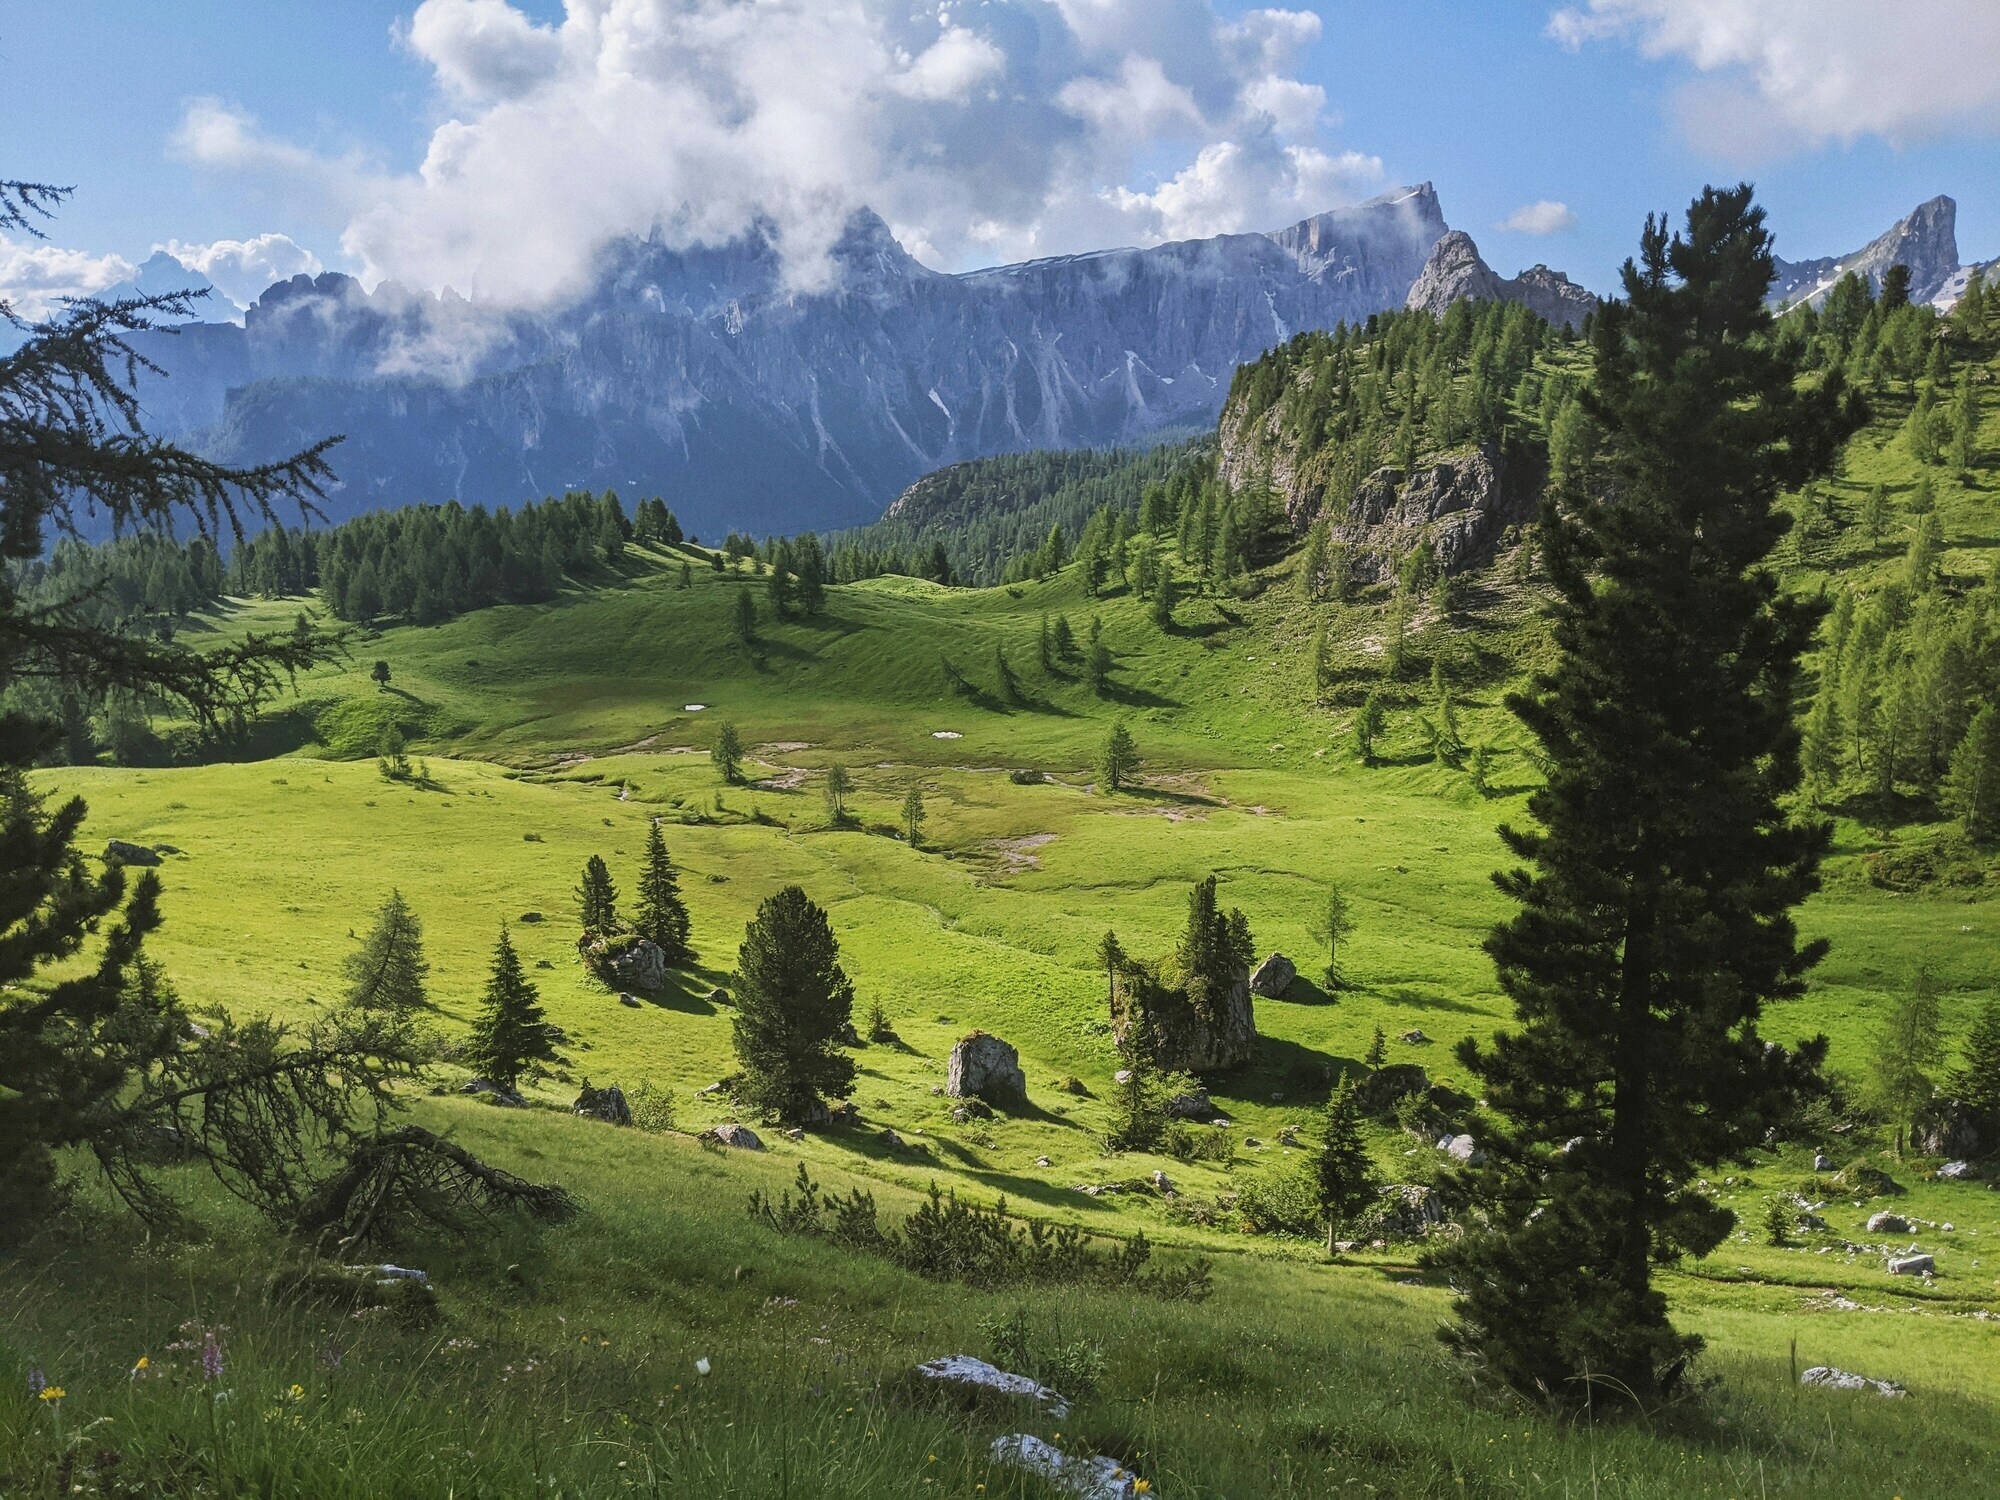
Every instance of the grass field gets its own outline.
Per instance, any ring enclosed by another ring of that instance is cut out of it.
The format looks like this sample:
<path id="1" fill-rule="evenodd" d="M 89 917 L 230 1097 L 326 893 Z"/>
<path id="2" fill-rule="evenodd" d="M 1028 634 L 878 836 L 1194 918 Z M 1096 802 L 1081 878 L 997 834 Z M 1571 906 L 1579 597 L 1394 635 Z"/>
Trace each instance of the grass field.
<path id="1" fill-rule="evenodd" d="M 271 757 L 174 769 L 69 768 L 36 774 L 43 791 L 88 798 L 87 836 L 167 845 L 165 927 L 151 948 L 192 1004 L 304 1019 L 340 997 L 342 962 L 391 885 L 424 919 L 441 1032 L 463 1031 L 503 922 L 570 1044 L 519 1115 L 423 1096 L 412 1107 L 494 1161 L 574 1188 L 590 1210 L 571 1227 L 425 1251 L 449 1320 L 435 1333 L 343 1325 L 270 1303 L 261 1290 L 283 1247 L 196 1184 L 207 1240 L 154 1246 L 95 1199 L 0 1282 L 0 1494 L 853 1495 L 1042 1494 L 984 1459 L 997 1422 L 912 1401 L 898 1373 L 917 1357 L 989 1350 L 980 1323 L 1024 1304 L 1049 1337 L 1098 1346 L 1106 1374 L 1064 1441 L 1126 1459 L 1164 1495 L 1988 1495 L 1999 1434 L 2000 1201 L 1980 1182 L 1943 1182 L 1866 1135 L 1820 1143 L 1840 1166 L 1875 1161 L 1910 1191 L 1892 1201 L 1941 1272 L 1934 1284 L 1890 1277 L 1865 1219 L 1888 1201 L 1837 1195 L 1801 1148 L 1719 1169 L 1714 1189 L 1742 1215 L 1739 1237 L 1667 1279 L 1679 1319 L 1711 1338 L 1707 1393 L 1647 1423 L 1573 1428 L 1467 1387 L 1430 1338 L 1447 1307 L 1402 1247 L 1360 1252 L 1334 1267 L 1309 1243 L 1199 1229 L 1151 1191 L 1087 1197 L 1074 1188 L 1167 1173 L 1184 1201 L 1297 1172 L 1306 1156 L 1273 1143 L 1287 1124 L 1311 1137 L 1328 1084 L 1386 1031 L 1390 1056 L 1452 1081 L 1451 1044 L 1506 1020 L 1481 940 L 1505 908 L 1489 879 L 1534 773 L 1499 695 L 1538 648 L 1529 599 L 1494 583 L 1458 624 L 1420 618 L 1419 659 L 1445 652 L 1467 694 L 1466 735 L 1496 748 L 1491 795 L 1420 751 L 1418 679 L 1400 689 L 1377 766 L 1355 760 L 1348 707 L 1313 703 L 1311 636 L 1329 620 L 1345 662 L 1372 661 L 1384 629 L 1379 605 L 1308 611 L 1276 568 L 1255 600 L 1187 603 L 1168 635 L 1130 597 L 1084 598 L 1071 574 L 1021 588 L 955 592 L 894 578 L 831 590 L 827 613 L 733 639 L 733 592 L 761 581 L 671 567 L 642 552 L 615 584 L 355 641 L 350 661 L 307 677 L 265 738 Z M 1213 1090 L 1234 1123 L 1226 1162 L 1105 1154 L 1114 1055 L 1094 946 L 1108 928 L 1142 956 L 1172 946 L 1192 881 L 1214 872 L 1257 938 L 1318 974 L 1305 920 L 1313 894 L 1338 881 L 1358 910 L 1343 989 L 1258 1002 L 1261 1056 Z M 831 1188 L 863 1183 L 900 1211 L 930 1182 L 1216 1262 L 1214 1300 L 1190 1307 L 1109 1291 L 969 1292 L 750 1223 L 748 1192 L 784 1185 L 801 1162 Z M 688 1134 L 731 1116 L 726 1096 L 695 1093 L 733 1068 L 724 990 L 756 904 L 792 881 L 829 909 L 861 1012 L 879 1002 L 902 1040 L 858 1052 L 864 1127 L 722 1156 Z M 1934 964 L 1954 1045 L 2000 982 L 2000 882 L 1898 894 L 1869 883 L 1862 855 L 1937 832 L 1840 817 L 1836 855 L 1801 927 L 1834 943 L 1805 996 L 1769 1014 L 1772 1036 L 1831 1035 L 1835 1070 L 1860 1072 L 1883 998 Z M 630 889 L 650 819 L 662 819 L 692 913 L 699 966 L 638 1007 L 624 1006 L 576 962 L 573 884 L 593 853 Z M 1030 1107 L 959 1125 L 937 1089 L 952 1041 L 977 1026 L 1021 1049 Z M 683 1134 L 618 1132 L 565 1113 L 580 1080 L 671 1090 Z M 1108 698 L 1036 663 L 1039 623 L 1063 613 L 1080 635 L 1095 614 L 1118 663 Z M 1950 479 L 1938 491 L 1956 572 L 1974 578 L 1995 557 L 1991 493 Z M 166 1347 L 187 1320 L 229 1325 L 228 1403 Z M 1092 785 L 1092 753 L 1121 718 L 1146 756 L 1142 786 L 1111 796 Z M 1908 1383 L 1906 1401 L 1799 1390 L 1794 1370 L 1822 1362 Z M 1772 1196 L 1800 1191 L 1830 1227 L 1780 1250 L 1758 1232 Z M 386 781 L 371 754 L 390 719 L 429 765 L 423 785 Z M 1422 1180 L 1437 1153 L 1387 1128 L 1372 1142 L 1385 1180 Z M 749 785 L 722 786 L 705 753 L 724 718 L 750 746 Z M 291 620 L 301 601 L 244 602 L 202 627 L 218 635 Z M 1849 536 L 1797 581 L 1893 566 Z M 1861 440 L 1844 485 L 1905 480 L 1893 451 Z M 819 787 L 834 762 L 856 778 L 848 825 L 831 826 Z M 916 783 L 930 812 L 919 848 L 899 836 L 896 808 Z M 1019 703 L 1001 698 L 996 649 L 1025 683 Z M 27 1396 L 30 1368 L 63 1386 L 61 1402 Z M 953 696 L 941 654 L 980 690 Z"/>

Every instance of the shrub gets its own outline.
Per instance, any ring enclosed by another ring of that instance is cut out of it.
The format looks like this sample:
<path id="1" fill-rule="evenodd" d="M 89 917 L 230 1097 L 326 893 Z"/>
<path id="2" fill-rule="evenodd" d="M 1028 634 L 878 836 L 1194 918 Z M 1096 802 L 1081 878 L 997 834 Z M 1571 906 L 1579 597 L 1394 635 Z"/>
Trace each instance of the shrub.
<path id="1" fill-rule="evenodd" d="M 650 1082 L 641 1082 L 626 1096 L 634 1126 L 647 1133 L 665 1133 L 676 1128 L 676 1108 L 671 1090 L 657 1087 Z"/>

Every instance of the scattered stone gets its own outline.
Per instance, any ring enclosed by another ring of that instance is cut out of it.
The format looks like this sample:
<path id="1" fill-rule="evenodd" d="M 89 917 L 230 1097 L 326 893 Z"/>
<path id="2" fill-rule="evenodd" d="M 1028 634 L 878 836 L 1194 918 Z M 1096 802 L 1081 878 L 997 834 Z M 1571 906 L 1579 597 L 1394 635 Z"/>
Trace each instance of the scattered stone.
<path id="1" fill-rule="evenodd" d="M 1835 1171 L 1835 1166 L 1831 1158 L 1820 1152 L 1816 1152 L 1813 1161 L 1813 1171 L 1819 1173 Z"/>
<path id="2" fill-rule="evenodd" d="M 732 1003 L 726 991 L 718 987 L 711 990 L 706 998 L 709 1004 L 724 1008 Z"/>
<path id="3" fill-rule="evenodd" d="M 1802 1386 L 1844 1390 L 1872 1390 L 1885 1397 L 1900 1398 L 1907 1394 L 1905 1387 L 1895 1382 L 1874 1379 L 1828 1366 L 1817 1366 L 1805 1370 L 1799 1378 Z"/>
<path id="4" fill-rule="evenodd" d="M 1137 1477 L 1113 1459 L 1102 1455 L 1090 1457 L 1068 1455 L 1039 1437 L 1019 1432 L 994 1439 L 990 1452 L 993 1463 L 1017 1468 L 1044 1481 L 1053 1488 L 1081 1500 L 1132 1500 L 1140 1494 Z"/>
<path id="5" fill-rule="evenodd" d="M 1418 1239 L 1424 1237 L 1430 1229 L 1445 1222 L 1444 1211 L 1429 1187 L 1417 1184 L 1402 1184 L 1383 1187 L 1380 1193 L 1381 1202 L 1373 1212 L 1371 1227 L 1382 1234 L 1401 1239 Z"/>
<path id="6" fill-rule="evenodd" d="M 642 1003 L 638 997 L 629 993 L 620 993 L 618 997 L 619 1003 L 628 1008 L 642 1008 Z"/>
<path id="7" fill-rule="evenodd" d="M 164 856 L 181 856 L 186 852 L 179 847 L 168 843 L 161 843 L 152 846 L 154 853 Z"/>
<path id="8" fill-rule="evenodd" d="M 1428 1045 L 1432 1040 L 1420 1029 L 1412 1029 L 1401 1034 L 1398 1039 L 1402 1043 L 1410 1045 Z"/>
<path id="9" fill-rule="evenodd" d="M 618 1126 L 630 1126 L 633 1122 L 631 1110 L 622 1089 L 615 1085 L 600 1089 L 593 1088 L 586 1077 L 572 1111 L 575 1116 L 595 1119 Z"/>
<path id="10" fill-rule="evenodd" d="M 1196 1088 L 1176 1095 L 1166 1101 L 1163 1111 L 1169 1119 L 1200 1120 L 1209 1118 L 1215 1113 L 1211 1097 L 1205 1089 Z"/>
<path id="11" fill-rule="evenodd" d="M 164 862 L 152 848 L 115 838 L 107 841 L 103 857 L 105 861 L 141 866 L 158 866 Z"/>
<path id="12" fill-rule="evenodd" d="M 1795 1223 L 1799 1229 L 1809 1231 L 1827 1231 L 1830 1227 L 1828 1222 L 1817 1214 L 1809 1211 L 1802 1211 L 1796 1215 Z"/>
<path id="13" fill-rule="evenodd" d="M 950 1355 L 916 1365 L 917 1372 L 927 1378 L 953 1385 L 975 1388 L 1028 1400 L 1042 1408 L 1050 1417 L 1060 1420 L 1068 1415 L 1071 1403 L 1058 1393 L 1025 1376 L 1007 1372 L 982 1360 L 967 1355 Z"/>
<path id="14" fill-rule="evenodd" d="M 1286 1146 L 1298 1146 L 1300 1142 L 1298 1128 L 1294 1125 L 1289 1124 L 1281 1127 L 1278 1133 L 1279 1144 Z"/>
<path id="15" fill-rule="evenodd" d="M 929 1086 L 928 1092 L 933 1096 L 938 1097 L 945 1097 L 945 1090 L 943 1085 L 934 1084 Z"/>
<path id="16" fill-rule="evenodd" d="M 547 970 L 554 968 L 554 964 L 546 958 L 536 960 L 535 968 L 540 969 Z"/>
<path id="17" fill-rule="evenodd" d="M 1864 1197 L 1902 1195 L 1906 1190 L 1884 1170 L 1865 1164 L 1858 1164 L 1839 1174 L 1843 1186 Z"/>
<path id="18" fill-rule="evenodd" d="M 861 1114 L 859 1107 L 849 1102 L 841 1105 L 831 1111 L 829 1124 L 844 1127 L 858 1126 L 861 1122 Z"/>
<path id="19" fill-rule="evenodd" d="M 1040 1168 L 1047 1168 L 1052 1166 L 1052 1162 L 1050 1158 L 1045 1156 L 1038 1156 L 1035 1160 L 1035 1165 Z"/>
<path id="20" fill-rule="evenodd" d="M 955 1043 L 949 1058 L 945 1091 L 948 1096 L 958 1098 L 978 1097 L 989 1102 L 1016 1102 L 1026 1098 L 1026 1082 L 1016 1049 L 1011 1045 L 982 1031 L 975 1031 Z"/>
<path id="21" fill-rule="evenodd" d="M 1934 1257 L 1927 1253 L 1918 1253 L 1899 1257 L 1890 1257 L 1887 1268 L 1890 1275 L 1935 1275 Z"/>
<path id="22" fill-rule="evenodd" d="M 1867 1232 L 1874 1234 L 1902 1234 L 1908 1232 L 1910 1225 L 1902 1215 L 1887 1211 L 1881 1211 L 1870 1217 L 1866 1225 Z"/>
<path id="23" fill-rule="evenodd" d="M 725 1092 L 726 1085 L 719 1081 L 693 1091 L 696 1097 L 709 1096 Z"/>
<path id="24" fill-rule="evenodd" d="M 1156 1190 L 1171 1195 L 1174 1190 L 1172 1185 L 1163 1170 L 1155 1169 L 1151 1175 L 1152 1184 Z"/>
<path id="25" fill-rule="evenodd" d="M 1483 1163 L 1486 1154 L 1477 1147 L 1472 1137 L 1467 1134 L 1460 1134 L 1442 1143 L 1442 1148 L 1456 1160 L 1470 1166 L 1477 1166 Z"/>
<path id="26" fill-rule="evenodd" d="M 751 1130 L 743 1125 L 731 1122 L 716 1126 L 709 1134 L 723 1145 L 750 1151 L 761 1151 L 765 1148 L 760 1138 Z"/>
<path id="27" fill-rule="evenodd" d="M 903 1149 L 906 1145 L 905 1140 L 892 1128 L 884 1128 L 878 1135 L 878 1141 L 892 1149 Z"/>
<path id="28" fill-rule="evenodd" d="M 1948 1161 L 1938 1169 L 1937 1176 L 1945 1180 L 1965 1180 L 1972 1177 L 1972 1169 L 1969 1163 L 1961 1160 Z"/>
<path id="29" fill-rule="evenodd" d="M 462 1086 L 461 1093 L 479 1097 L 485 1102 L 508 1108 L 523 1108 L 527 1104 L 522 1096 L 515 1092 L 503 1089 L 486 1079 L 475 1077 Z"/>
<path id="30" fill-rule="evenodd" d="M 1282 953 L 1272 952 L 1249 977 L 1249 986 L 1251 994 L 1266 998 L 1277 998 L 1282 996 L 1293 983 L 1297 975 L 1296 965 Z"/>
<path id="31" fill-rule="evenodd" d="M 802 1127 L 790 1127 L 783 1132 L 787 1140 L 797 1142 L 803 1140 L 805 1132 Z"/>
<path id="32" fill-rule="evenodd" d="M 1261 1139 L 1253 1136 L 1246 1136 L 1243 1143 L 1246 1148 L 1261 1148 L 1264 1143 Z"/>
<path id="33" fill-rule="evenodd" d="M 1121 1085 L 1129 1083 L 1133 1076 L 1132 1069 L 1119 1069 L 1114 1074 L 1114 1083 Z"/>

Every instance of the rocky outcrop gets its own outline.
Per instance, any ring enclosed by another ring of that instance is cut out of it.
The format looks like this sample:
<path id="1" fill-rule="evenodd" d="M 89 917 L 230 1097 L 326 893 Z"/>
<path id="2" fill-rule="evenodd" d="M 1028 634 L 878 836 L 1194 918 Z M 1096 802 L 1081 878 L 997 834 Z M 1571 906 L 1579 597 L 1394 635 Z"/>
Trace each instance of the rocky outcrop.
<path id="1" fill-rule="evenodd" d="M 1142 1024 L 1149 1030 L 1154 1063 L 1164 1071 L 1202 1074 L 1235 1069 L 1248 1063 L 1255 1054 L 1258 1036 L 1247 969 L 1239 969 L 1232 986 L 1200 1008 L 1181 990 L 1145 984 L 1143 994 L 1136 993 L 1140 982 L 1122 983 L 1112 1007 L 1113 1037 L 1122 1052 L 1134 1041 L 1134 1027 Z"/>
<path id="2" fill-rule="evenodd" d="M 578 1098 L 572 1108 L 574 1116 L 593 1119 L 619 1126 L 633 1125 L 632 1111 L 622 1089 L 615 1085 L 600 1089 L 593 1087 L 587 1077 L 582 1084 Z"/>
<path id="3" fill-rule="evenodd" d="M 1842 1390 L 1870 1390 L 1883 1397 L 1900 1398 L 1907 1394 L 1906 1389 L 1899 1383 L 1871 1378 L 1829 1366 L 1814 1366 L 1801 1373 L 1800 1382 L 1802 1386 Z"/>
<path id="4" fill-rule="evenodd" d="M 114 838 L 108 840 L 103 856 L 104 861 L 132 865 L 150 867 L 162 865 L 163 859 L 153 848 Z"/>
<path id="5" fill-rule="evenodd" d="M 761 1151 L 765 1149 L 760 1137 L 747 1127 L 734 1122 L 717 1125 L 708 1133 L 710 1137 L 724 1146 L 751 1151 Z"/>
<path id="6" fill-rule="evenodd" d="M 1470 235 L 1453 229 L 1439 239 L 1405 299 L 1406 308 L 1426 311 L 1441 317 L 1458 300 L 1488 300 L 1522 304 L 1556 328 L 1581 328 L 1584 319 L 1599 307 L 1597 296 L 1570 281 L 1566 275 L 1539 263 L 1512 279 L 1499 277 L 1484 261 Z"/>
<path id="7" fill-rule="evenodd" d="M 1426 1094 L 1431 1086 L 1426 1070 L 1418 1064 L 1390 1064 L 1374 1070 L 1355 1088 L 1356 1107 L 1368 1115 L 1384 1115 L 1394 1109 L 1398 1101 L 1409 1094 Z"/>
<path id="8" fill-rule="evenodd" d="M 1982 1152 L 1982 1122 L 1977 1112 L 1956 1099 L 1937 1099 L 1923 1106 L 1912 1125 L 1911 1137 L 1914 1148 L 1920 1155 L 1953 1158 L 1977 1158 Z"/>
<path id="9" fill-rule="evenodd" d="M 1000 1039 L 983 1032 L 975 1031 L 954 1044 L 948 1062 L 945 1094 L 955 1098 L 978 1098 L 990 1103 L 1018 1103 L 1026 1097 L 1026 1083 L 1016 1048 Z"/>
<path id="10" fill-rule="evenodd" d="M 663 950 L 649 939 L 631 936 L 608 937 L 586 934 L 578 943 L 579 952 L 585 963 L 598 978 L 615 989 L 651 992 L 664 987 L 669 968 Z"/>
<path id="11" fill-rule="evenodd" d="M 1497 447 L 1481 445 L 1420 464 L 1409 474 L 1389 465 L 1374 471 L 1357 488 L 1345 516 L 1332 527 L 1335 539 L 1348 545 L 1354 576 L 1370 582 L 1393 581 L 1403 557 L 1415 546 L 1428 549 L 1440 574 L 1457 575 L 1490 562 L 1508 529 L 1535 519 L 1535 488 L 1527 475 L 1512 472 Z"/>

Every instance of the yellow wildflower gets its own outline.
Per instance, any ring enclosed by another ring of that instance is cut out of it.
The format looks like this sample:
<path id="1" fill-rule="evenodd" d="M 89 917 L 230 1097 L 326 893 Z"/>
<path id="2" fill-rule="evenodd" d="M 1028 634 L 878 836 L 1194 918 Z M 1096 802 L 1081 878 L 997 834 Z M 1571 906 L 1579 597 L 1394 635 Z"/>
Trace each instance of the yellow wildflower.
<path id="1" fill-rule="evenodd" d="M 63 1399 L 66 1394 L 65 1389 L 58 1385 L 48 1385 L 43 1388 L 39 1394 L 39 1399 L 46 1402 L 57 1402 Z"/>
<path id="2" fill-rule="evenodd" d="M 294 1401 L 303 1399 L 305 1392 L 301 1384 L 294 1383 L 289 1388 L 289 1398 Z"/>
<path id="3" fill-rule="evenodd" d="M 141 1355 L 133 1368 L 135 1372 L 142 1372 L 148 1369 L 150 1362 L 147 1356 Z"/>

